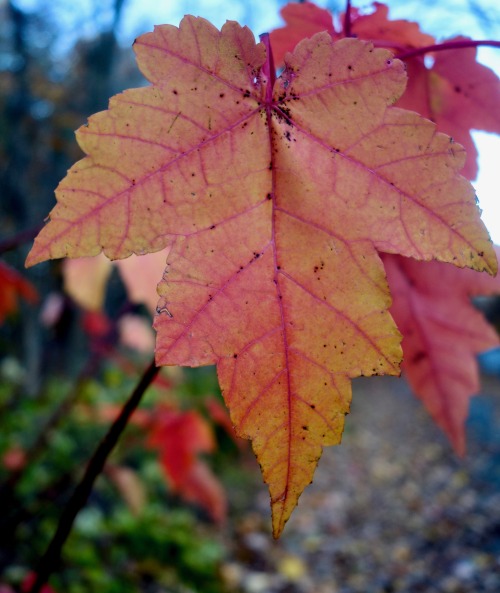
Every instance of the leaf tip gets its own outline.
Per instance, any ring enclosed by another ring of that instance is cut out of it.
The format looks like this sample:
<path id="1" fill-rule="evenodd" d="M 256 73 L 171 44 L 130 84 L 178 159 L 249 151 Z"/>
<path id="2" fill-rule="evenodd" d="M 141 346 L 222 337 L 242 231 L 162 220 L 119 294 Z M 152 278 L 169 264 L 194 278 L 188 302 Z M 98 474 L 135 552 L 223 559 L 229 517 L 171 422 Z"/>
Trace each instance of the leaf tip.
<path id="1" fill-rule="evenodd" d="M 44 262 L 47 258 L 42 255 L 37 247 L 37 241 L 36 239 L 31 249 L 26 258 L 25 263 L 25 268 L 29 268 L 34 266 L 39 263 Z"/>

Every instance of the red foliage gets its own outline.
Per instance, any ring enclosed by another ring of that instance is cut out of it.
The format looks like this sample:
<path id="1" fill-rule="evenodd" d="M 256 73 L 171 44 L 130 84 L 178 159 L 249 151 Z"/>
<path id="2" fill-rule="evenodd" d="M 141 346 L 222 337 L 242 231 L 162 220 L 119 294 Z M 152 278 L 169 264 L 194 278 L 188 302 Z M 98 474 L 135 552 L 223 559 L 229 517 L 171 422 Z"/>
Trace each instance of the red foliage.
<path id="1" fill-rule="evenodd" d="M 16 271 L 3 262 L 0 262 L 0 324 L 3 323 L 7 315 L 13 313 L 17 310 L 18 300 L 21 297 L 33 304 L 38 301 L 38 293 L 32 284 L 24 278 Z"/>

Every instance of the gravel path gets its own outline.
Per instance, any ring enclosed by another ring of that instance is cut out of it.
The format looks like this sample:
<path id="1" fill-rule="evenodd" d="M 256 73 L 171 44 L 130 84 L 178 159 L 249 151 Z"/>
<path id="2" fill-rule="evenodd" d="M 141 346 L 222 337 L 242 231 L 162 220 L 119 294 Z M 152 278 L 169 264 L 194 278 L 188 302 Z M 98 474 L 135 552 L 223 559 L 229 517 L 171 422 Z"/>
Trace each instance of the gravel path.
<path id="1" fill-rule="evenodd" d="M 281 539 L 275 543 L 270 536 L 269 504 L 265 487 L 256 483 L 251 513 L 240 520 L 231 538 L 234 556 L 223 568 L 229 591 L 248 593 L 499 593 L 500 587 L 500 380 L 484 377 L 483 394 L 473 399 L 468 427 L 468 452 L 464 459 L 456 458 L 442 434 L 433 424 L 401 379 L 379 378 L 356 381 L 353 406 L 341 446 L 326 449 L 315 476 L 314 484 L 306 490 Z"/>

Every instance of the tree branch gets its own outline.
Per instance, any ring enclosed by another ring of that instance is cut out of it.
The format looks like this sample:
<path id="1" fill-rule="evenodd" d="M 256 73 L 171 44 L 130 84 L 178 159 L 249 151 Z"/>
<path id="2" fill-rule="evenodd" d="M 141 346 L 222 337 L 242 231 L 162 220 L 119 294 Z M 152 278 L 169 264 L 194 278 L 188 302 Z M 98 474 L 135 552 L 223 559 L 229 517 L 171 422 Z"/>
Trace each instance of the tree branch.
<path id="1" fill-rule="evenodd" d="M 159 370 L 153 360 L 145 371 L 139 382 L 122 409 L 120 414 L 114 422 L 92 456 L 83 477 L 75 489 L 61 515 L 57 529 L 45 553 L 39 562 L 36 572 L 36 579 L 28 593 L 40 593 L 42 587 L 57 567 L 65 541 L 69 535 L 78 512 L 84 507 L 91 492 L 96 479 L 102 471 L 106 461 L 147 389 L 151 385 Z"/>

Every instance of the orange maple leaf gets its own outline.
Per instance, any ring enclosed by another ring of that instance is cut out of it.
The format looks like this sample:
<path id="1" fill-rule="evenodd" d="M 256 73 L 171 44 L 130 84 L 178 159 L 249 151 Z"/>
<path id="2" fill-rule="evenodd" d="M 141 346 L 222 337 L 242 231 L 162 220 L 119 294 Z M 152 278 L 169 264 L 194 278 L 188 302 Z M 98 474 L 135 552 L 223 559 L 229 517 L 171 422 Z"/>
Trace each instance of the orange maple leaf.
<path id="1" fill-rule="evenodd" d="M 256 44 L 249 30 L 229 21 L 220 32 L 204 20 L 185 16 L 179 28 L 165 25 L 140 38 L 135 45 L 140 68 L 154 85 L 129 91 L 112 98 L 109 111 L 94 115 L 78 133 L 79 143 L 89 156 L 75 165 L 57 191 L 58 202 L 28 257 L 29 265 L 50 257 L 91 255 L 103 250 L 112 259 L 171 246 L 166 272 L 159 286 L 160 300 L 156 320 L 158 365 L 217 365 L 220 384 L 238 434 L 251 439 L 271 493 L 274 535 L 279 535 L 314 471 L 324 445 L 339 444 L 351 397 L 350 379 L 360 375 L 399 374 L 400 335 L 388 311 L 390 296 L 378 250 L 428 260 L 434 258 L 495 273 L 496 258 L 479 215 L 471 185 L 456 173 L 464 163 L 464 150 L 428 121 L 411 112 L 391 107 L 406 87 L 405 67 L 387 51 L 353 38 L 334 43 L 326 32 L 299 43 L 278 80 L 263 43 Z"/>

